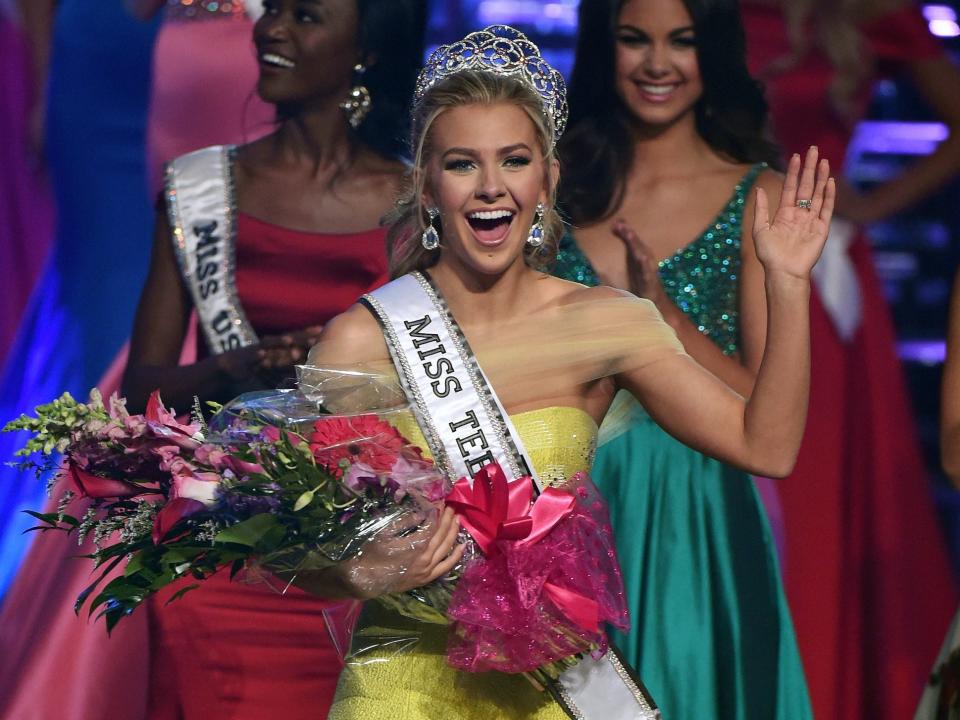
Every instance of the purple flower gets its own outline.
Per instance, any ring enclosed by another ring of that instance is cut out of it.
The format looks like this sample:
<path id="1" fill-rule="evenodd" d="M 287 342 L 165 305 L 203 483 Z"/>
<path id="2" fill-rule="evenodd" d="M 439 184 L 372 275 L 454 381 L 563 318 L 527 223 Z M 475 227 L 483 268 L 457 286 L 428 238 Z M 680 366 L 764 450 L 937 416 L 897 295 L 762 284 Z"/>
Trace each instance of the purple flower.
<path id="1" fill-rule="evenodd" d="M 423 462 L 411 462 L 400 456 L 394 463 L 390 471 L 388 487 L 395 491 L 395 500 L 400 501 L 406 496 L 411 489 L 420 487 L 426 481 L 431 479 L 434 474 L 430 465 Z"/>
<path id="2" fill-rule="evenodd" d="M 343 478 L 344 485 L 351 490 L 359 494 L 367 487 L 375 486 L 379 485 L 377 474 L 370 466 L 360 462 L 356 462 L 351 464 Z"/>

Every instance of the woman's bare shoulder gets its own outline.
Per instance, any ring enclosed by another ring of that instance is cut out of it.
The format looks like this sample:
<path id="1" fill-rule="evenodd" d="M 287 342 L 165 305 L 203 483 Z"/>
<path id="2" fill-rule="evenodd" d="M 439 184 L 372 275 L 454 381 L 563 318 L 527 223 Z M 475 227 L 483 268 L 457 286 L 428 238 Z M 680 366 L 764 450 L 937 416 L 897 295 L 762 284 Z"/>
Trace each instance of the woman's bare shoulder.
<path id="1" fill-rule="evenodd" d="M 316 345 L 311 349 L 308 362 L 315 365 L 328 364 L 361 363 L 382 360 L 389 356 L 378 321 L 364 305 L 356 303 L 342 313 L 336 316 L 326 324 Z"/>
<path id="2" fill-rule="evenodd" d="M 604 285 L 592 286 L 587 286 L 568 281 L 560 281 L 565 283 L 568 287 L 562 298 L 561 304 L 570 304 L 582 302 L 592 302 L 600 300 L 607 300 L 629 298 L 638 299 L 633 294 L 626 290 Z"/>

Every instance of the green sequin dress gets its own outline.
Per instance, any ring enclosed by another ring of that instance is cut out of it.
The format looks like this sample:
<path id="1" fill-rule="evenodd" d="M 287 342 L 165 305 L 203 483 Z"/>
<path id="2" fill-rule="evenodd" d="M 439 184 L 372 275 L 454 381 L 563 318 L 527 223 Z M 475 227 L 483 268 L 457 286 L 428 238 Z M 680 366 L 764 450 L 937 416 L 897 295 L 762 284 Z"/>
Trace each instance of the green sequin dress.
<path id="1" fill-rule="evenodd" d="M 752 480 L 747 474 L 700 454 L 672 438 L 641 411 L 628 430 L 598 449 L 593 476 L 609 503 L 631 614 L 631 631 L 613 636 L 655 697 L 666 720 L 792 720 L 812 718 L 802 666 L 782 586 L 770 527 Z M 667 294 L 726 355 L 737 353 L 741 225 L 746 195 L 764 165 L 756 165 L 742 178 L 729 202 L 702 235 L 660 264 L 659 274 Z M 590 285 L 598 284 L 597 275 L 571 235 L 562 240 L 555 275 Z"/>

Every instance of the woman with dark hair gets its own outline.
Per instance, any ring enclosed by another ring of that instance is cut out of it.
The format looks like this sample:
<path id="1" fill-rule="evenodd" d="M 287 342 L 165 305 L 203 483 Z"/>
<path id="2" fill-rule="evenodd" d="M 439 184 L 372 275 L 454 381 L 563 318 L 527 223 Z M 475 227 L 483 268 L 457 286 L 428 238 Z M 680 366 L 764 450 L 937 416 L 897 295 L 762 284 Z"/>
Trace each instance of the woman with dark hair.
<path id="1" fill-rule="evenodd" d="M 555 273 L 588 284 L 611 284 L 652 300 L 696 360 L 744 397 L 751 397 L 766 343 L 767 319 L 764 273 L 756 254 L 750 218 L 756 201 L 755 186 L 773 194 L 782 181 L 769 167 L 776 164 L 777 149 L 763 137 L 767 109 L 759 86 L 746 71 L 743 32 L 735 0 L 584 0 L 580 7 L 580 31 L 570 93 L 571 124 L 560 149 L 565 173 L 560 187 L 561 207 L 570 217 L 575 233 L 562 242 Z M 608 499 L 632 617 L 630 633 L 615 633 L 615 640 L 638 669 L 667 718 L 809 718 L 811 712 L 768 521 L 750 475 L 691 449 L 666 434 L 639 406 L 619 403 L 620 432 L 600 448 L 595 467 L 597 484 Z"/>
<path id="2" fill-rule="evenodd" d="M 364 0 L 324 3 L 301 0 L 267 0 L 253 33 L 259 65 L 258 95 L 276 108 L 278 125 L 270 135 L 241 147 L 210 147 L 173 160 L 166 169 L 166 206 L 158 213 L 151 267 L 136 316 L 124 386 L 131 407 L 142 408 L 152 390 L 159 389 L 165 401 L 184 411 L 196 395 L 202 400 L 225 400 L 243 390 L 275 386 L 290 379 L 322 325 L 386 277 L 385 234 L 379 219 L 390 209 L 405 168 L 399 156 L 415 75 L 422 58 L 426 8 L 416 0 Z M 149 605 L 151 652 L 149 718 L 285 718 L 324 718 L 341 668 L 335 642 L 346 628 L 338 627 L 336 606 L 299 590 L 231 580 L 227 568 L 167 608 L 165 602 L 191 585 L 187 578 Z M 190 313 L 195 311 L 204 341 L 195 364 L 177 366 Z"/>

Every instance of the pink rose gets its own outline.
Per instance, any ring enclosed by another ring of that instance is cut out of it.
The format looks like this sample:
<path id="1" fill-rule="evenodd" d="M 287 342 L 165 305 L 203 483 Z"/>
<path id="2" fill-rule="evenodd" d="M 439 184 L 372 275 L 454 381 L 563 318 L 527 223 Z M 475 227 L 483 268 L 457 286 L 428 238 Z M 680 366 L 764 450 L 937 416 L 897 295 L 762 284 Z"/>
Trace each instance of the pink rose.
<path id="1" fill-rule="evenodd" d="M 223 461 L 228 455 L 219 446 L 208 444 L 202 444 L 193 452 L 197 460 L 202 463 L 213 467 L 219 469 L 223 466 Z"/>
<path id="2" fill-rule="evenodd" d="M 220 484 L 220 477 L 214 473 L 189 474 L 175 475 L 172 482 L 171 491 L 171 497 L 176 498 L 197 501 L 205 507 L 211 507 L 215 505 Z"/>
<path id="3" fill-rule="evenodd" d="M 169 472 L 172 464 L 175 459 L 179 459 L 180 453 L 180 448 L 175 445 L 160 445 L 150 448 L 152 452 L 159 457 L 159 466 L 162 471 Z"/>
<path id="4" fill-rule="evenodd" d="M 154 391 L 150 396 L 144 416 L 148 428 L 156 436 L 185 449 L 195 449 L 202 444 L 194 437 L 199 431 L 199 426 L 191 424 L 187 425 L 178 422 L 173 413 L 165 408 L 160 399 L 158 391 Z"/>

